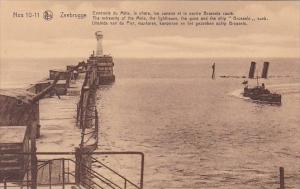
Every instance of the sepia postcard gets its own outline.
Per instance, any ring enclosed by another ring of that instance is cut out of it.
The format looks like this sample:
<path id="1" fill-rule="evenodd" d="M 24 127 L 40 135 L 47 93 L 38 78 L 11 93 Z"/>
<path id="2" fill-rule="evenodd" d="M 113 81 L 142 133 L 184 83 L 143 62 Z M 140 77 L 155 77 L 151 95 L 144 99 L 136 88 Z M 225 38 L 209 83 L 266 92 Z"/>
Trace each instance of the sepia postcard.
<path id="1" fill-rule="evenodd" d="M 259 1 L 147 0 L 138 1 L 130 0 L 117 1 L 99 0 L 0 0 L 0 189 L 199 189 L 300 189 L 300 1 Z"/>

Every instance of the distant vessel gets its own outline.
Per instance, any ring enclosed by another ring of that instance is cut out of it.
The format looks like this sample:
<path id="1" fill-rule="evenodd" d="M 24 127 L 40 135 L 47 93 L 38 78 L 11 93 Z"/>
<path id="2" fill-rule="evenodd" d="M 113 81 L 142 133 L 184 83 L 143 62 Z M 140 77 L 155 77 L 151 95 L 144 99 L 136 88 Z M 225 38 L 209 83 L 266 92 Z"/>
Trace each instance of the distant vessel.
<path id="1" fill-rule="evenodd" d="M 276 104 L 280 105 L 281 103 L 281 94 L 273 93 L 272 93 L 267 89 L 265 88 L 265 84 L 259 85 L 258 79 L 258 75 L 257 78 L 257 84 L 255 87 L 249 88 L 248 85 L 248 81 L 243 81 L 245 82 L 241 83 L 245 85 L 243 95 L 244 97 L 248 97 L 253 100 L 260 101 L 258 102 L 263 102 L 272 104 Z M 269 62 L 264 62 L 263 71 L 262 69 L 262 74 L 261 78 L 265 78 L 266 79 L 268 74 Z M 256 64 L 255 62 L 251 62 L 249 73 L 249 75 L 248 77 L 252 79 L 254 78 L 254 73 L 256 68 Z"/>
<path id="2" fill-rule="evenodd" d="M 261 86 L 258 85 L 252 88 L 250 88 L 247 86 L 244 87 L 244 91 L 243 95 L 244 97 L 248 97 L 253 100 L 258 100 L 256 101 L 264 102 L 272 104 L 281 104 L 281 95 L 276 93 L 272 93 L 267 89 L 265 87 L 263 83 Z"/>

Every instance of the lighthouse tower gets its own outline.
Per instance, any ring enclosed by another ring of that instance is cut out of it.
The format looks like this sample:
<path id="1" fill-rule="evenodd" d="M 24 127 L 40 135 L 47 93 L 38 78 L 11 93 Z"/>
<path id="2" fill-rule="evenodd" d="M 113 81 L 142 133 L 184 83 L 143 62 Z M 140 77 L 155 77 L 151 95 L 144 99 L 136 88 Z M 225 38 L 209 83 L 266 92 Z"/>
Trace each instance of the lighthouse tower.
<path id="1" fill-rule="evenodd" d="M 115 76 L 113 72 L 114 63 L 113 61 L 113 57 L 109 55 L 104 55 L 102 45 L 103 35 L 101 31 L 96 31 L 95 34 L 97 41 L 96 52 L 91 55 L 87 61 L 87 66 L 97 66 L 97 73 L 98 81 L 98 85 L 105 85 L 113 83 L 115 80 Z"/>
<path id="2" fill-rule="evenodd" d="M 101 31 L 97 31 L 96 33 L 95 31 L 95 34 L 97 41 L 96 53 L 96 57 L 97 57 L 103 56 L 103 49 L 102 45 L 103 35 Z"/>

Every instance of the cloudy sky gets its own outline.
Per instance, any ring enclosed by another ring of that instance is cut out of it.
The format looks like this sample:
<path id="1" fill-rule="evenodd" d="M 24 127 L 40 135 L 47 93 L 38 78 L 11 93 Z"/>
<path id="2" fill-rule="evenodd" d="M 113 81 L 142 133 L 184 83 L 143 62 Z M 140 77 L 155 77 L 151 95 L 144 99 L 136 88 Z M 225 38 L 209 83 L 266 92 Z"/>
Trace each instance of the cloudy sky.
<path id="1" fill-rule="evenodd" d="M 207 57 L 211 58 L 222 57 L 300 57 L 300 3 L 296 1 L 280 1 L 270 2 L 248 1 L 244 2 L 240 1 L 233 2 L 225 1 L 146 1 L 142 2 L 138 1 L 39 1 L 10 1 L 0 0 L 1 15 L 0 20 L 0 46 L 1 58 L 18 56 L 27 57 L 87 57 L 95 47 L 95 41 L 94 32 L 98 30 L 104 31 L 104 53 L 119 57 L 134 57 L 138 58 L 151 57 Z M 162 26 L 155 27 L 147 26 L 92 26 L 91 21 L 91 11 L 106 11 L 104 10 L 171 11 L 233 11 L 236 15 L 257 17 L 264 16 L 268 17 L 269 21 L 238 27 L 208 27 Z M 42 12 L 46 10 L 52 10 L 55 16 L 52 21 L 46 21 L 42 19 L 20 19 L 12 17 L 13 12 Z M 58 18 L 60 11 L 76 13 L 86 13 L 89 17 L 84 20 Z"/>

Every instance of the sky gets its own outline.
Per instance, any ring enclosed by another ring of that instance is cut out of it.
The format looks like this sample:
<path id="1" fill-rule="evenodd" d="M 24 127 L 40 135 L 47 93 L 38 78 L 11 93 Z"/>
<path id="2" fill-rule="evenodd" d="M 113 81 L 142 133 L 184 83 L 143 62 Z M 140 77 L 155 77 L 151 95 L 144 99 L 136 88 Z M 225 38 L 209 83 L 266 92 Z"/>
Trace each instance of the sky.
<path id="1" fill-rule="evenodd" d="M 103 46 L 105 54 L 110 54 L 115 57 L 126 58 L 208 58 L 231 57 L 300 57 L 300 1 L 237 1 L 233 2 L 227 1 L 114 1 L 32 1 L 24 0 L 16 1 L 0 0 L 0 54 L 1 58 L 24 57 L 28 58 L 69 57 L 88 57 L 96 46 L 95 31 L 101 30 L 104 35 Z M 237 27 L 197 27 L 175 26 L 96 26 L 91 24 L 91 11 L 108 11 L 106 10 L 149 11 L 232 11 L 236 15 L 258 17 L 267 16 L 269 21 Z M 12 18 L 13 12 L 43 12 L 50 9 L 54 14 L 54 19 L 46 22 L 43 18 L 37 19 Z M 58 18 L 61 11 L 87 14 L 88 18 L 84 20 Z"/>

